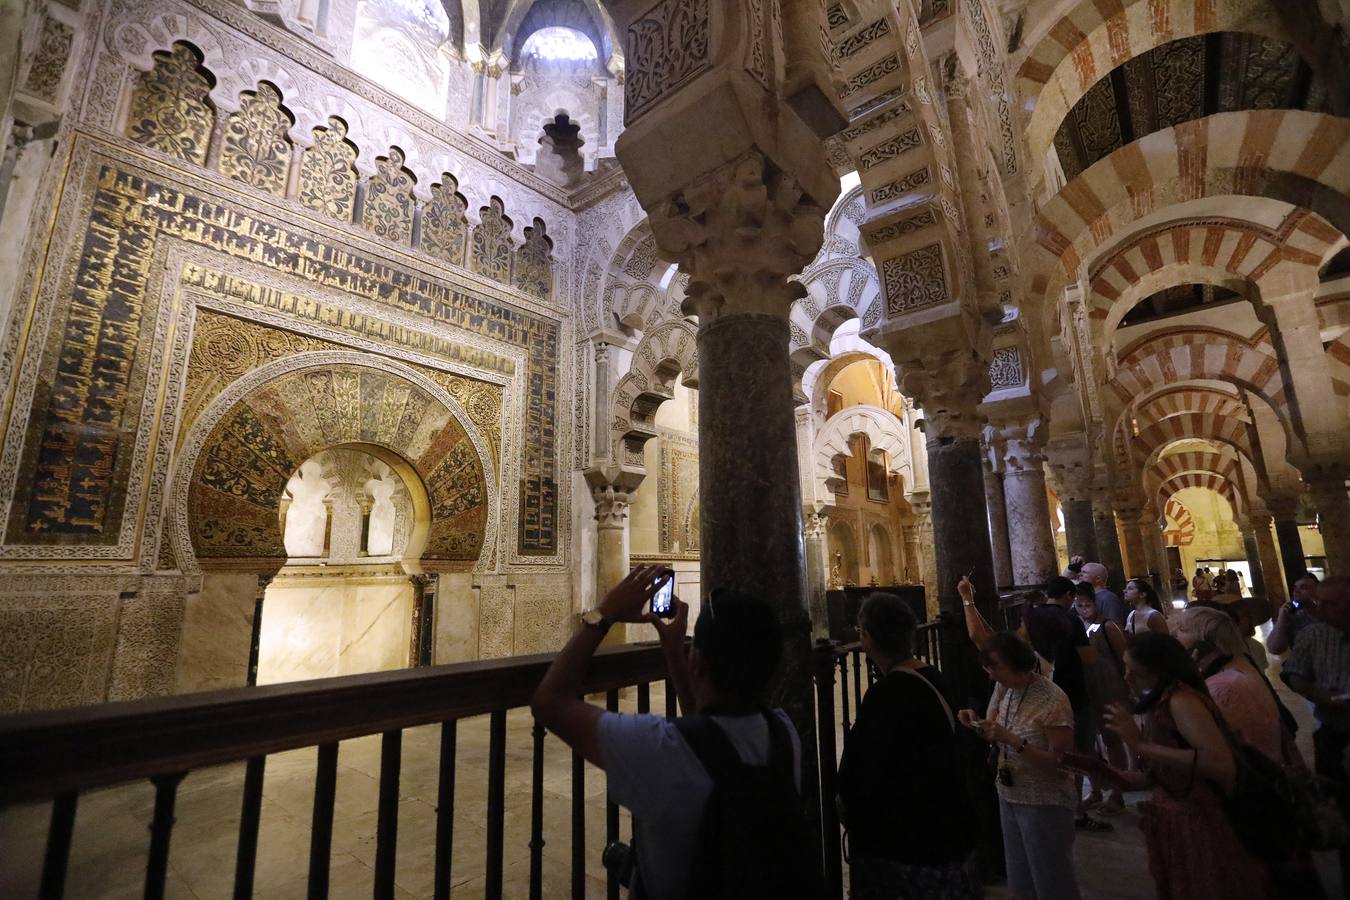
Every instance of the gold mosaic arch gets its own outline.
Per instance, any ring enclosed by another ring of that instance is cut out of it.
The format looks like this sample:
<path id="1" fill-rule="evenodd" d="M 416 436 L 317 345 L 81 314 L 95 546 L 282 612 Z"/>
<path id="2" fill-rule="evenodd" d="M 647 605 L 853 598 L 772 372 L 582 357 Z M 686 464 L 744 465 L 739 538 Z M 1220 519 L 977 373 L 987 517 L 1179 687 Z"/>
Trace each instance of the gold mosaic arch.
<path id="1" fill-rule="evenodd" d="M 203 567 L 245 560 L 285 560 L 278 512 L 287 481 L 306 459 L 328 448 L 357 445 L 403 461 L 425 489 L 428 499 L 425 546 L 420 559 L 446 569 L 475 564 L 483 553 L 489 521 L 489 487 L 479 451 L 454 412 L 428 390 L 394 371 L 349 363 L 325 362 L 287 372 L 251 389 L 234 401 L 209 431 L 195 459 L 187 492 L 187 530 L 194 554 Z"/>

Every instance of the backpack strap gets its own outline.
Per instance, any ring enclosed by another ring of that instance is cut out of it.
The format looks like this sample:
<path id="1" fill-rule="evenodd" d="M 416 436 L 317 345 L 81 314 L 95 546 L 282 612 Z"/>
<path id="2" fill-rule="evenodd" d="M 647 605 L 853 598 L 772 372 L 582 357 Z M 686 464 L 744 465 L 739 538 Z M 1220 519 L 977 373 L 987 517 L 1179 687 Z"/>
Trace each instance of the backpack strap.
<path id="1" fill-rule="evenodd" d="M 741 767 L 746 765 L 724 730 L 708 714 L 699 714 L 675 719 L 674 723 L 681 736 L 691 748 L 714 782 L 732 775 Z M 768 730 L 768 767 L 778 775 L 790 779 L 795 789 L 796 781 L 792 774 L 793 760 L 792 742 L 785 725 L 777 715 L 767 710 L 760 710 Z"/>

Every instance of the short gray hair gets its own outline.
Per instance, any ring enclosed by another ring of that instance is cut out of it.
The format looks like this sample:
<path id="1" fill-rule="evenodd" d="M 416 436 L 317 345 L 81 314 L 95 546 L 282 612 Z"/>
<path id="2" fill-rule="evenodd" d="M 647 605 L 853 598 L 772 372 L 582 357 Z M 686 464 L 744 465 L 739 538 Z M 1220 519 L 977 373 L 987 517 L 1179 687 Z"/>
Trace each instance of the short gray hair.
<path id="1" fill-rule="evenodd" d="M 1246 655 L 1248 651 L 1246 642 L 1234 620 L 1224 611 L 1207 607 L 1192 606 L 1175 613 L 1170 617 L 1174 635 L 1184 633 L 1212 646 L 1222 655 L 1235 657 Z"/>
<path id="2" fill-rule="evenodd" d="M 1099 576 L 1103 581 L 1109 576 L 1109 568 L 1100 562 L 1089 562 L 1084 564 L 1080 571 L 1080 575 L 1088 581 L 1095 582 Z"/>

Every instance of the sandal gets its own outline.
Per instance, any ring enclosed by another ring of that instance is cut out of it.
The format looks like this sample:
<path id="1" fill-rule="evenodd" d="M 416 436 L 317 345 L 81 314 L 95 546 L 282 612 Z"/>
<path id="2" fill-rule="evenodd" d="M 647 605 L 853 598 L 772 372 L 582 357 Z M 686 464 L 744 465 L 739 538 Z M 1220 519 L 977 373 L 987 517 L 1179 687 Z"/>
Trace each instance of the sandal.
<path id="1" fill-rule="evenodd" d="M 1074 824 L 1076 830 L 1092 833 L 1105 833 L 1114 831 L 1114 826 L 1110 823 L 1094 819 L 1086 815 L 1083 815 L 1075 819 Z"/>
<path id="2" fill-rule="evenodd" d="M 1096 807 L 1095 811 L 1099 815 L 1110 817 L 1121 815 L 1125 809 L 1125 804 L 1122 797 L 1116 796 L 1112 796 Z"/>

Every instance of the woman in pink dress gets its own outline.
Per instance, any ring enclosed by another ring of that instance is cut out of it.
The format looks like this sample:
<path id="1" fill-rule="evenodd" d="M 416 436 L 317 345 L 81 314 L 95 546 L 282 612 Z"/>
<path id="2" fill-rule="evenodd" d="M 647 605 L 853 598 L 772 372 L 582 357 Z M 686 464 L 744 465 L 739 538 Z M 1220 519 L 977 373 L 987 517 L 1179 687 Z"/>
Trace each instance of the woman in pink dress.
<path id="1" fill-rule="evenodd" d="M 1222 808 L 1221 798 L 1233 788 L 1237 763 L 1219 711 L 1185 648 L 1172 636 L 1146 631 L 1132 638 L 1126 653 L 1126 680 L 1139 702 L 1132 712 L 1146 716 L 1142 732 L 1129 709 L 1118 703 L 1106 711 L 1106 727 L 1120 737 L 1140 761 L 1141 771 L 1115 773 L 1118 779 L 1133 790 L 1153 786 L 1153 798 L 1138 805 L 1149 854 L 1149 867 L 1160 899 L 1173 900 L 1213 897 L 1228 900 L 1262 900 L 1270 896 L 1268 869 L 1245 852 Z"/>

